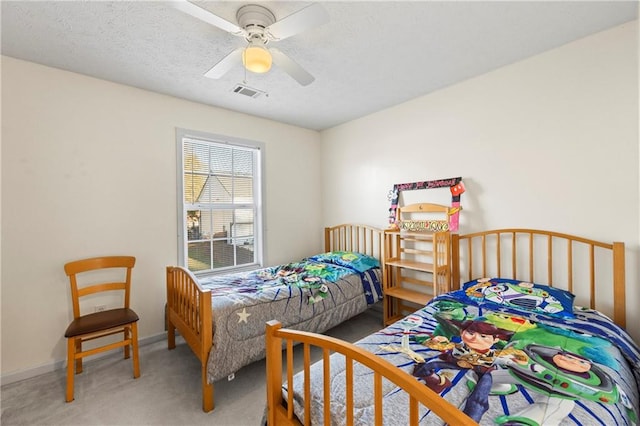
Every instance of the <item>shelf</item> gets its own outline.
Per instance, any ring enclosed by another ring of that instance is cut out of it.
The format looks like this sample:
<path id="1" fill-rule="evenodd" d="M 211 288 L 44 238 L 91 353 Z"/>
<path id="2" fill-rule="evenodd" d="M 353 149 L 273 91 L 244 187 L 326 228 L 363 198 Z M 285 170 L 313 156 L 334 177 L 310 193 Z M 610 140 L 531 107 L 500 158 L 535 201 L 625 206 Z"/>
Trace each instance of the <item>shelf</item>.
<path id="1" fill-rule="evenodd" d="M 393 266 L 405 268 L 414 270 L 427 272 L 431 272 L 434 268 L 433 264 L 422 262 L 418 262 L 405 259 L 391 258 L 385 260 L 385 264 L 389 266 Z"/>
<path id="2" fill-rule="evenodd" d="M 400 284 L 408 283 L 414 285 L 420 286 L 424 286 L 428 288 L 433 288 L 434 285 L 433 280 L 427 280 L 407 275 L 402 275 L 400 274 L 395 277 L 397 278 L 396 283 L 396 287 Z"/>
<path id="3" fill-rule="evenodd" d="M 427 302 L 433 298 L 433 295 L 404 288 L 400 287 L 392 287 L 385 290 L 385 295 L 421 305 L 425 305 Z"/>
<path id="4" fill-rule="evenodd" d="M 450 277 L 449 268 L 450 254 L 449 233 L 445 231 L 441 232 L 420 232 L 395 229 L 387 229 L 385 233 L 385 251 L 383 285 L 384 300 L 383 307 L 384 324 L 389 324 L 413 312 L 421 306 L 424 306 L 438 294 L 448 290 Z M 407 213 L 415 213 L 448 212 L 448 207 L 426 204 L 422 203 L 408 208 Z M 402 216 L 399 208 L 397 220 Z"/>
<path id="5" fill-rule="evenodd" d="M 433 251 L 432 251 L 410 248 L 403 247 L 402 249 L 401 247 L 401 252 L 405 254 L 411 254 L 427 256 L 433 256 Z"/>

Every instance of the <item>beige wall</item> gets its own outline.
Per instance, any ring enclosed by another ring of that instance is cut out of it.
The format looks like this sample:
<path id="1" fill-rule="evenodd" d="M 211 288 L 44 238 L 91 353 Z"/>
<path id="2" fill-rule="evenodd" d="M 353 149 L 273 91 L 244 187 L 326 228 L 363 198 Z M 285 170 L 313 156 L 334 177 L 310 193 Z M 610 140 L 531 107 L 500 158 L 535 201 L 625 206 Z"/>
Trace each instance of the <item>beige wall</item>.
<path id="1" fill-rule="evenodd" d="M 129 254 L 137 256 L 132 303 L 141 318 L 139 328 L 142 339 L 164 332 L 163 311 L 165 298 L 164 267 L 177 262 L 176 154 L 175 127 L 262 141 L 266 146 L 266 248 L 269 264 L 281 263 L 316 252 L 321 243 L 321 201 L 315 192 L 308 189 L 320 187 L 320 136 L 316 132 L 182 100 L 9 58 L 2 58 L 2 379 L 35 369 L 50 369 L 65 358 L 64 331 L 71 317 L 69 286 L 62 264 L 72 259 L 107 254 Z"/>
<path id="2" fill-rule="evenodd" d="M 625 241 L 627 249 L 627 324 L 640 323 L 640 291 L 638 287 L 639 229 L 638 48 L 637 25 L 635 21 L 497 70 L 440 91 L 322 132 L 323 158 L 324 224 L 354 220 L 386 227 L 389 206 L 388 193 L 393 184 L 459 176 L 463 177 L 467 190 L 462 196 L 461 232 L 513 226 L 555 230 L 610 241 Z M 640 328 L 629 327 L 636 340 L 640 342 Z M 433 190 L 428 196 L 441 197 L 442 193 Z M 448 191 L 443 189 L 446 202 L 450 202 Z"/>
<path id="3" fill-rule="evenodd" d="M 266 142 L 268 260 L 271 265 L 309 254 L 321 248 L 321 226 L 352 221 L 385 226 L 389 205 L 386 195 L 394 183 L 463 175 L 468 191 L 463 195 L 462 232 L 493 227 L 519 226 L 552 229 L 627 243 L 628 322 L 640 322 L 638 280 L 640 224 L 637 22 L 610 30 L 406 103 L 318 134 L 314 132 L 3 57 L 2 62 L 2 381 L 61 367 L 64 356 L 63 332 L 70 317 L 68 285 L 61 266 L 70 259 L 119 251 L 137 255 L 133 301 L 141 316 L 141 337 L 151 339 L 163 334 L 164 266 L 176 262 L 175 127 L 180 127 Z M 310 161 L 291 162 L 292 156 Z"/>

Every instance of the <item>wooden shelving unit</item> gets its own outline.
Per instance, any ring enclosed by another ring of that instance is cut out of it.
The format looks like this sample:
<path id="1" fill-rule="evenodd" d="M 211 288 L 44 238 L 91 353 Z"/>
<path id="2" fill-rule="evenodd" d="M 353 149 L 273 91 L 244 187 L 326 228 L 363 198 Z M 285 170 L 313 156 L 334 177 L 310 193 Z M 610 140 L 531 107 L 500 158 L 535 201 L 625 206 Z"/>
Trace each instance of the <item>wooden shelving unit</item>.
<path id="1" fill-rule="evenodd" d="M 385 231 L 385 251 L 383 285 L 384 298 L 383 307 L 383 315 L 385 325 L 393 323 L 423 306 L 436 295 L 449 291 L 450 285 L 450 235 L 449 231 L 433 232 L 418 232 L 402 231 L 398 229 L 390 229 Z M 423 206 L 437 206 L 433 205 L 419 204 Z M 446 206 L 438 206 L 444 209 Z"/>

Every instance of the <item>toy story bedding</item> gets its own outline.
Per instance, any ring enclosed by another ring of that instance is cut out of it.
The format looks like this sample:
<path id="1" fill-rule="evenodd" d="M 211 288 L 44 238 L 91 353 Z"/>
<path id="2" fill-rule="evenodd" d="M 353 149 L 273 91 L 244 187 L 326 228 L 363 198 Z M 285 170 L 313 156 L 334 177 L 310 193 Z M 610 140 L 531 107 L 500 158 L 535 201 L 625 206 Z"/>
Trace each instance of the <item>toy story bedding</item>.
<path id="1" fill-rule="evenodd" d="M 627 333 L 599 311 L 574 306 L 572 293 L 542 285 L 506 279 L 482 279 L 466 283 L 462 289 L 436 297 L 415 313 L 356 343 L 361 347 L 391 362 L 443 397 L 481 425 L 615 425 L 626 426 L 639 424 L 640 350 Z M 372 372 L 356 363 L 353 371 L 355 391 L 356 424 L 373 424 L 374 414 L 371 401 Z M 344 424 L 344 383 L 345 367 L 344 356 L 331 356 L 331 425 Z M 383 380 L 384 425 L 407 425 L 407 397 L 391 383 Z M 311 424 L 324 424 L 322 404 L 314 404 L 314 400 L 322 401 L 322 380 L 312 380 Z M 302 419 L 303 381 L 299 373 L 293 380 L 295 414 Z M 422 406 L 419 424 L 442 424 L 442 420 Z M 323 372 L 322 362 L 311 365 L 311 374 L 321 376 Z"/>
<path id="2" fill-rule="evenodd" d="M 213 319 L 213 345 L 207 363 L 207 378 L 210 383 L 226 377 L 252 362 L 265 357 L 264 323 L 275 318 L 290 328 L 321 333 L 366 310 L 369 305 L 381 300 L 380 264 L 377 258 L 363 254 L 347 251 L 333 251 L 306 258 L 301 261 L 252 271 L 218 276 L 201 277 L 197 280 L 206 289 L 211 290 Z"/>

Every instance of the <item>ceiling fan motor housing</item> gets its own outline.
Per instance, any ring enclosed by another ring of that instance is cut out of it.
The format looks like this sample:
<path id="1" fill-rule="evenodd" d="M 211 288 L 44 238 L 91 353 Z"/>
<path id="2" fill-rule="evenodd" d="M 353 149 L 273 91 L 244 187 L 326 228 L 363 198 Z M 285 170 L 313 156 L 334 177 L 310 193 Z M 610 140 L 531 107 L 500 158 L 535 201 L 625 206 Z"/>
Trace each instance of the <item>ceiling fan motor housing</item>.
<path id="1" fill-rule="evenodd" d="M 258 36 L 266 42 L 267 38 L 264 29 L 276 22 L 275 15 L 268 9 L 262 6 L 256 5 L 245 5 L 238 9 L 236 17 L 240 27 L 246 30 L 249 34 L 248 40 Z"/>

